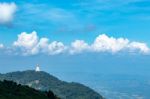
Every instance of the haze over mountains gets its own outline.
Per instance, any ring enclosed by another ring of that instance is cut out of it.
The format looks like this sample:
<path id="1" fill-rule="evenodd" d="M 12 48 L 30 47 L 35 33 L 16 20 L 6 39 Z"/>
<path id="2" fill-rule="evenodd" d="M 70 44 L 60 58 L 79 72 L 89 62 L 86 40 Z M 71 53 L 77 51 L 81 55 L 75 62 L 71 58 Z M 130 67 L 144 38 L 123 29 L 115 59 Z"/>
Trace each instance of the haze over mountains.
<path id="1" fill-rule="evenodd" d="M 74 81 L 79 82 L 85 85 L 89 86 L 94 89 L 107 99 L 149 99 L 150 95 L 149 93 L 150 91 L 150 77 L 148 76 L 137 75 L 117 74 L 103 74 L 94 72 L 92 73 L 80 72 L 76 73 L 78 72 L 73 73 L 74 72 L 70 73 L 57 73 L 57 75 L 58 77 L 67 81 Z"/>

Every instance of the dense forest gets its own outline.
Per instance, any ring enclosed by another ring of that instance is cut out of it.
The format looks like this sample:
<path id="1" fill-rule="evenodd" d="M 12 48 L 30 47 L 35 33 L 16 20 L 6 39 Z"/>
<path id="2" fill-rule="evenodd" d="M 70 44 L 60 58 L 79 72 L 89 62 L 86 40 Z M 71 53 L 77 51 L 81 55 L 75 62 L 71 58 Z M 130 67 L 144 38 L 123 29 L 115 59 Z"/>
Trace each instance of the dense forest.
<path id="1" fill-rule="evenodd" d="M 60 99 L 56 97 L 52 91 L 46 91 L 44 92 L 36 90 L 27 86 L 24 86 L 20 84 L 18 84 L 12 81 L 8 81 L 4 80 L 3 83 L 1 80 L 0 83 L 0 99 Z"/>

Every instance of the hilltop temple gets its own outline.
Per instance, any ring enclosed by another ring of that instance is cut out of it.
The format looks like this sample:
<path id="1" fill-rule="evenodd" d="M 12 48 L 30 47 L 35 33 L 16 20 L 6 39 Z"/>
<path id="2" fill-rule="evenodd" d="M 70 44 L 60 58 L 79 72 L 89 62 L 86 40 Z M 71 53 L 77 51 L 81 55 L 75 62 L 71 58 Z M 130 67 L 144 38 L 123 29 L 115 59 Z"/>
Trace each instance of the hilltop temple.
<path id="1" fill-rule="evenodd" d="M 40 67 L 37 63 L 35 71 L 38 72 L 40 71 Z"/>

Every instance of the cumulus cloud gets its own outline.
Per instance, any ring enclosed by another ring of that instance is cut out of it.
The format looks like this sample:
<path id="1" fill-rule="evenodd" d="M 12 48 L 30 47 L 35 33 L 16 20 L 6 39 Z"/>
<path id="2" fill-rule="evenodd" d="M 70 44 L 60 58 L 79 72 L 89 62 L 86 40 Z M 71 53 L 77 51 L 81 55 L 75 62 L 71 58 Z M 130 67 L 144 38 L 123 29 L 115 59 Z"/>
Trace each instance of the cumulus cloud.
<path id="1" fill-rule="evenodd" d="M 38 44 L 38 46 L 41 50 L 41 52 L 50 54 L 51 55 L 62 53 L 66 48 L 62 42 L 54 41 L 50 43 L 49 44 L 49 39 L 47 38 L 41 38 Z"/>
<path id="2" fill-rule="evenodd" d="M 38 44 L 38 46 L 44 54 L 46 52 L 48 51 L 49 39 L 47 38 L 41 38 Z"/>
<path id="3" fill-rule="evenodd" d="M 21 48 L 21 49 L 24 53 L 25 54 L 34 54 L 38 53 L 38 50 L 36 46 L 37 46 L 38 42 L 38 37 L 36 32 L 34 31 L 30 34 L 26 34 L 28 33 L 24 32 L 18 35 L 18 40 L 13 43 L 14 46 L 17 47 Z"/>
<path id="4" fill-rule="evenodd" d="M 48 53 L 51 54 L 58 54 L 64 51 L 66 48 L 62 42 L 53 41 L 53 42 L 48 45 Z"/>
<path id="5" fill-rule="evenodd" d="M 96 38 L 94 42 L 91 46 L 93 51 L 100 52 L 107 52 L 105 51 L 115 53 L 117 52 L 127 50 L 125 51 L 133 52 L 138 51 L 142 53 L 149 53 L 150 51 L 149 47 L 144 43 L 138 42 L 132 41 L 134 42 L 127 40 L 129 39 L 123 38 L 119 38 L 109 37 L 105 34 L 101 34 L 103 35 L 100 35 Z"/>
<path id="6" fill-rule="evenodd" d="M 15 46 L 24 47 L 27 49 L 31 49 L 32 48 L 36 45 L 37 45 L 38 41 L 37 33 L 34 31 L 30 34 L 25 33 L 27 32 L 22 32 L 22 33 L 18 35 L 18 40 L 14 42 L 14 44 Z"/>
<path id="7" fill-rule="evenodd" d="M 49 39 L 47 38 L 40 38 L 38 37 L 36 32 L 34 30 L 33 32 L 28 34 L 29 33 L 23 32 L 18 35 L 18 39 L 13 44 L 16 48 L 20 49 L 24 56 L 25 55 L 32 55 L 40 53 L 48 54 L 49 55 L 53 55 L 63 53 L 65 52 L 71 54 L 81 53 L 88 52 L 106 52 L 115 53 L 125 51 L 130 53 L 141 52 L 139 53 L 149 54 L 150 52 L 150 48 L 144 43 L 134 41 L 130 41 L 126 38 L 118 38 L 110 37 L 105 34 L 102 34 L 97 37 L 96 38 L 92 44 L 89 44 L 83 40 L 74 40 L 76 41 L 72 42 L 70 46 L 69 45 L 67 46 L 62 43 L 63 42 L 55 41 L 49 42 Z"/>
<path id="8" fill-rule="evenodd" d="M 4 45 L 2 44 L 0 44 L 0 49 L 3 49 L 4 47 Z"/>
<path id="9" fill-rule="evenodd" d="M 82 53 L 80 52 L 85 51 L 89 49 L 89 45 L 83 40 L 75 40 L 75 41 L 71 43 L 70 52 L 71 54 L 78 53 Z"/>
<path id="10" fill-rule="evenodd" d="M 95 51 L 99 52 L 104 51 L 109 51 L 114 53 L 119 51 L 123 49 L 128 45 L 129 41 L 128 39 L 120 38 L 117 39 L 112 37 L 108 37 L 107 35 L 103 34 L 101 35 L 100 35 L 97 37 L 92 45 L 92 49 Z"/>
<path id="11" fill-rule="evenodd" d="M 142 53 L 149 53 L 150 51 L 150 50 L 146 44 L 145 43 L 135 42 L 131 42 L 128 47 L 129 47 L 130 51 L 134 51 L 137 50 L 141 52 Z"/>
<path id="12" fill-rule="evenodd" d="M 14 42 L 13 45 L 14 46 L 17 48 L 19 48 L 23 53 L 23 55 L 34 55 L 40 53 L 44 53 L 52 55 L 62 53 L 65 49 L 65 47 L 63 43 L 62 42 L 54 41 L 50 43 L 49 44 L 49 39 L 47 38 L 43 38 L 39 39 L 39 37 L 38 37 L 36 32 L 34 30 L 33 32 L 29 34 L 25 32 L 22 33 L 18 35 L 18 37 L 17 41 Z"/>
<path id="13" fill-rule="evenodd" d="M 4 24 L 8 23 L 12 21 L 15 13 L 17 9 L 17 7 L 15 3 L 0 3 L 0 24 Z"/>

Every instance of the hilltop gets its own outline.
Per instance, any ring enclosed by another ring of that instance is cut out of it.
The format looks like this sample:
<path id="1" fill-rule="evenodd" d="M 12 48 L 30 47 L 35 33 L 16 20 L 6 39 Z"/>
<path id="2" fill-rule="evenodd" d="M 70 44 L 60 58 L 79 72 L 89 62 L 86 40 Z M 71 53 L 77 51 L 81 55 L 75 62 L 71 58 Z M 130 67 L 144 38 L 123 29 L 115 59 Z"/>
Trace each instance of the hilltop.
<path id="1" fill-rule="evenodd" d="M 3 74 L 0 75 L 0 80 L 11 80 L 18 83 L 19 84 L 26 85 L 33 88 L 40 90 L 45 91 L 51 90 L 52 91 L 59 97 L 63 99 L 103 99 L 103 97 L 101 95 L 90 88 L 82 84 L 77 83 L 73 82 L 69 83 L 69 82 L 62 81 L 55 77 L 47 73 L 42 71 L 38 72 L 30 70 L 26 71 L 19 72 L 21 71 L 15 72 L 14 72 Z"/>

